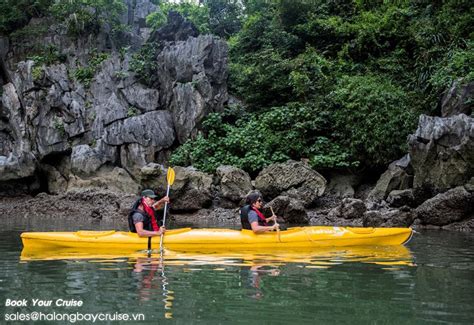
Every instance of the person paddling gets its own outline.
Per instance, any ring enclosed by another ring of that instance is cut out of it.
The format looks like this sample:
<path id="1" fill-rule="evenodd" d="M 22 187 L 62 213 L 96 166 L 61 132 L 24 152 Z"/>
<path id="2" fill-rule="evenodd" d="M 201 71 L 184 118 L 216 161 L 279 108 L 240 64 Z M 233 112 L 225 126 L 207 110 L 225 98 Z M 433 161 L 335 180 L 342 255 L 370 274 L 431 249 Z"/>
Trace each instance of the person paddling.
<path id="1" fill-rule="evenodd" d="M 141 237 L 148 237 L 161 236 L 166 230 L 164 226 L 160 227 L 158 214 L 158 210 L 163 207 L 165 203 L 169 203 L 169 198 L 167 195 L 156 202 L 157 195 L 155 195 L 154 191 L 150 189 L 147 189 L 141 192 L 141 196 L 134 204 L 128 216 L 128 220 L 130 231 L 136 233 Z"/>
<path id="2" fill-rule="evenodd" d="M 255 192 L 248 195 L 246 199 L 247 205 L 241 208 L 240 213 L 242 228 L 243 229 L 253 230 L 254 233 L 261 233 L 276 230 L 280 228 L 276 221 L 276 217 L 274 214 L 272 217 L 266 218 L 265 217 L 260 210 L 262 209 L 263 205 L 263 201 L 262 197 L 259 193 L 255 193 Z M 271 226 L 269 224 L 270 220 L 275 223 Z"/>

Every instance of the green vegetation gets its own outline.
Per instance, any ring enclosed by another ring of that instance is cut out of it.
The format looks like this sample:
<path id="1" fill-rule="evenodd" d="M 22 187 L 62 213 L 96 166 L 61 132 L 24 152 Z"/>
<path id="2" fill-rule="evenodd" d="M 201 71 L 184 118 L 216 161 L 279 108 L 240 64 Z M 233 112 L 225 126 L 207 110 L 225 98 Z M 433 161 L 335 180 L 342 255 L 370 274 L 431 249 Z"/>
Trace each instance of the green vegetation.
<path id="1" fill-rule="evenodd" d="M 49 45 L 42 47 L 38 50 L 38 54 L 27 58 L 35 62 L 32 71 L 32 75 L 34 80 L 40 80 L 43 74 L 43 67 L 57 63 L 61 63 L 66 61 L 66 56 L 59 51 L 56 46 L 52 45 Z"/>
<path id="2" fill-rule="evenodd" d="M 211 172 L 221 163 L 232 164 L 254 173 L 270 163 L 289 159 L 308 158 L 314 168 L 335 168 L 383 166 L 406 152 L 406 136 L 414 131 L 419 113 L 436 114 L 442 93 L 457 79 L 462 85 L 473 81 L 473 64 L 474 6 L 469 1 L 402 1 L 394 3 L 385 1 L 267 1 L 245 0 L 240 29 L 232 33 L 228 41 L 230 49 L 230 67 L 229 82 L 230 92 L 240 98 L 247 105 L 236 114 L 235 109 L 219 114 L 212 114 L 204 121 L 202 133 L 179 148 L 172 157 L 173 164 L 192 165 Z"/>
<path id="3" fill-rule="evenodd" d="M 125 3 L 121 0 L 75 0 L 73 1 L 55 1 L 49 9 L 52 14 L 56 19 L 65 23 L 69 34 L 74 36 L 85 35 L 91 32 L 98 32 L 103 25 L 108 25 L 113 33 L 124 29 L 119 20 L 121 14 L 125 12 L 126 8 Z"/>
<path id="4" fill-rule="evenodd" d="M 83 84 L 87 89 L 90 85 L 99 65 L 109 57 L 109 54 L 105 53 L 97 53 L 96 51 L 92 51 L 89 65 L 82 67 L 77 68 L 73 73 L 74 78 L 79 82 Z"/>
<path id="5" fill-rule="evenodd" d="M 29 0 L 2 0 L 0 3 L 0 34 L 8 34 L 25 26 L 31 18 L 38 17 L 42 17 L 48 14 L 47 10 L 53 1 L 51 0 L 37 0 L 33 1 Z"/>
<path id="6" fill-rule="evenodd" d="M 78 36 L 81 35 L 86 35 L 92 32 L 98 32 L 101 27 L 107 25 L 113 33 L 123 30 L 124 26 L 119 21 L 120 16 L 126 9 L 125 3 L 121 0 L 81 0 L 63 1 L 41 0 L 2 0 L 0 4 L 0 34 L 9 34 L 27 25 L 31 18 L 44 17 L 53 17 L 58 21 L 64 23 L 70 35 Z"/>
<path id="7" fill-rule="evenodd" d="M 132 106 L 130 106 L 127 111 L 127 117 L 133 117 L 139 115 L 139 110 L 136 108 Z"/>
<path id="8" fill-rule="evenodd" d="M 139 51 L 133 54 L 130 63 L 130 71 L 135 72 L 137 77 L 140 81 L 146 85 L 151 86 L 157 81 L 157 75 L 156 70 L 158 66 L 156 60 L 159 50 L 157 43 L 146 43 L 141 47 Z"/>
<path id="9" fill-rule="evenodd" d="M 56 116 L 53 119 L 53 125 L 54 129 L 56 129 L 59 133 L 62 138 L 64 138 L 66 134 L 64 123 L 61 118 L 60 118 Z"/>

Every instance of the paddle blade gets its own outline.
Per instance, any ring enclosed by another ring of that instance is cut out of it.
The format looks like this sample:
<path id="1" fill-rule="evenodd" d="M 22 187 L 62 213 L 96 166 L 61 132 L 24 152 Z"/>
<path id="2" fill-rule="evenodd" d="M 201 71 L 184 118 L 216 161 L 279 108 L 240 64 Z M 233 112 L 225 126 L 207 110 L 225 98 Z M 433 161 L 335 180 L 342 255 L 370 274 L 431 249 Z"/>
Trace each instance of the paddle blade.
<path id="1" fill-rule="evenodd" d="M 169 167 L 167 173 L 167 182 L 170 187 L 174 182 L 175 178 L 175 172 L 173 168 Z"/>

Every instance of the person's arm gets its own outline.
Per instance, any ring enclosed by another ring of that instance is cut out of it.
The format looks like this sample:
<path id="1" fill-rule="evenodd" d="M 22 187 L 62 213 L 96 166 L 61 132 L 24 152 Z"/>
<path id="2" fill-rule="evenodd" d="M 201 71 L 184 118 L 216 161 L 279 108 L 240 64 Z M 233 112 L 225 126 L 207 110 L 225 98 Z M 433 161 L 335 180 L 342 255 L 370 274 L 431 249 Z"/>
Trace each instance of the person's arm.
<path id="1" fill-rule="evenodd" d="M 165 204 L 165 203 L 169 203 L 170 201 L 169 202 L 169 198 L 170 197 L 166 196 L 164 197 L 155 203 L 154 202 L 153 207 L 157 210 L 161 209 Z"/>
<path id="2" fill-rule="evenodd" d="M 277 223 L 277 216 L 275 215 L 270 216 L 272 217 L 266 218 L 266 222 L 269 223 L 267 222 L 274 221 L 272 222 Z"/>
<path id="3" fill-rule="evenodd" d="M 143 222 L 138 222 L 136 223 L 135 224 L 135 228 L 137 233 L 139 237 L 149 237 L 160 236 L 164 233 L 166 229 L 164 227 L 160 227 L 159 231 L 151 231 L 143 229 Z"/>
<path id="4" fill-rule="evenodd" d="M 275 224 L 271 226 L 262 226 L 258 225 L 258 221 L 256 221 L 251 223 L 251 227 L 254 233 L 259 234 L 257 233 L 262 233 L 275 230 L 278 228 L 278 224 Z"/>

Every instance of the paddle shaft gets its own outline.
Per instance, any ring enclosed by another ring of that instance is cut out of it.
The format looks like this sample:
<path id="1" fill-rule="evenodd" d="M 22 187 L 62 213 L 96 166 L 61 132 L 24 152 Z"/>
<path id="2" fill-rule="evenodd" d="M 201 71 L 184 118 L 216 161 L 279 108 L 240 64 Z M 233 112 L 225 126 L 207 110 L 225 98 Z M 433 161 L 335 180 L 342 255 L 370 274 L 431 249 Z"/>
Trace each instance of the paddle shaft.
<path id="1" fill-rule="evenodd" d="M 163 221 L 163 225 L 161 226 L 165 227 L 166 218 L 167 210 L 168 203 L 166 202 L 165 201 L 164 214 Z M 163 237 L 163 233 L 162 232 L 160 239 L 160 250 L 162 250 Z M 167 189 L 166 196 L 169 196 L 170 186 L 170 184 L 168 184 Z"/>

